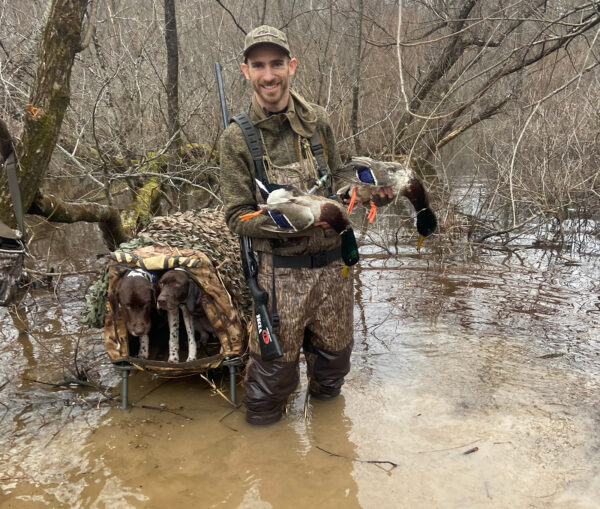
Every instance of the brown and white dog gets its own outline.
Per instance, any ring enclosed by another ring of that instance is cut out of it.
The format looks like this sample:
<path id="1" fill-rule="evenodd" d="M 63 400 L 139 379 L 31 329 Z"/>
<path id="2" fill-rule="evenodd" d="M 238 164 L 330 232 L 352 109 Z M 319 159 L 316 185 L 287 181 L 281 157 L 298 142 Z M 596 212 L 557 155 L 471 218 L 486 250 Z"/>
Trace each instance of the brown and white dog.
<path id="1" fill-rule="evenodd" d="M 188 340 L 188 353 L 187 362 L 197 359 L 197 348 L 195 340 L 195 330 L 200 333 L 202 343 L 206 344 L 210 335 L 214 330 L 201 305 L 202 291 L 187 271 L 182 268 L 176 268 L 166 272 L 158 281 L 159 293 L 157 300 L 157 307 L 167 311 L 170 332 L 169 345 L 169 362 L 179 362 L 179 309 L 181 309 Z"/>
<path id="2" fill-rule="evenodd" d="M 119 307 L 123 313 L 127 330 L 131 335 L 139 337 L 140 345 L 138 356 L 143 359 L 147 359 L 149 354 L 149 334 L 152 323 L 151 315 L 155 305 L 156 295 L 156 290 L 153 276 L 148 272 L 138 267 L 129 271 L 117 281 L 109 298 L 113 312 L 113 317 L 116 322 Z"/>

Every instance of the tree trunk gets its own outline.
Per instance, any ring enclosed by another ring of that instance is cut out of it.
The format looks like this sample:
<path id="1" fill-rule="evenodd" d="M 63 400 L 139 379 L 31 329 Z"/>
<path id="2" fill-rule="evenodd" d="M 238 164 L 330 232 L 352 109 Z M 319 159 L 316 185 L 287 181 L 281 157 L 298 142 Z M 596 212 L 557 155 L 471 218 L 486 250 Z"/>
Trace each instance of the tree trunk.
<path id="1" fill-rule="evenodd" d="M 361 67 L 362 32 L 364 5 L 363 0 L 358 0 L 358 13 L 356 38 L 355 57 L 354 79 L 352 108 L 351 119 L 351 128 L 354 139 L 355 150 L 357 155 L 360 155 L 362 151 L 358 131 L 358 122 L 359 100 L 360 87 Z"/>
<path id="2" fill-rule="evenodd" d="M 0 118 L 0 155 L 2 158 L 3 163 L 8 157 L 14 149 L 12 138 L 5 123 Z"/>
<path id="3" fill-rule="evenodd" d="M 177 154 L 179 148 L 181 144 L 178 98 L 178 65 L 179 61 L 178 52 L 178 40 L 176 19 L 175 0 L 164 0 L 165 20 L 165 38 L 167 53 L 167 82 L 166 86 L 167 94 L 168 120 L 168 131 L 169 139 L 172 139 L 171 149 L 171 154 Z"/>
<path id="4" fill-rule="evenodd" d="M 17 174 L 20 184 L 24 211 L 28 210 L 46 172 L 59 135 L 61 124 L 70 99 L 70 81 L 71 71 L 75 56 L 80 49 L 80 43 L 82 24 L 88 2 L 87 0 L 53 0 L 50 6 L 48 18 L 43 31 L 39 50 L 36 80 L 25 116 L 24 129 L 16 150 L 19 166 Z M 0 177 L 0 220 L 10 225 L 16 225 L 5 175 Z"/>

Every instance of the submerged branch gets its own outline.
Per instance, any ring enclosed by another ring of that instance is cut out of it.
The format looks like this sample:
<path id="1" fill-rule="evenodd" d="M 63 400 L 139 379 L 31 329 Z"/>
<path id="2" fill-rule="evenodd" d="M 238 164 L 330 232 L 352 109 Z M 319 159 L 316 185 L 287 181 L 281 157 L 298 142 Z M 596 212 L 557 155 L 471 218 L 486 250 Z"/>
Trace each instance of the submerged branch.
<path id="1" fill-rule="evenodd" d="M 123 230 L 119 210 L 115 207 L 103 205 L 91 202 L 68 203 L 50 194 L 42 194 L 38 192 L 33 203 L 32 208 L 29 212 L 41 215 L 53 222 L 73 223 L 78 221 L 98 223 L 109 249 L 113 249 L 121 243 L 127 241 L 128 239 Z"/>

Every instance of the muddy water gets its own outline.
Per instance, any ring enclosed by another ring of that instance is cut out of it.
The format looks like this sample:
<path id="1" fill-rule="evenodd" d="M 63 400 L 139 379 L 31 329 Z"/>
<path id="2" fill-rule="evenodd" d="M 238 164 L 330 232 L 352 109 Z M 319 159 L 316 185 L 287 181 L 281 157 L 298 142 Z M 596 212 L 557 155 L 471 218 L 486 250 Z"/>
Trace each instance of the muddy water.
<path id="1" fill-rule="evenodd" d="M 598 260 L 584 258 L 578 266 L 546 253 L 521 251 L 521 258 L 491 255 L 478 261 L 443 260 L 425 250 L 419 255 L 408 245 L 398 258 L 390 259 L 365 246 L 360 270 L 356 273 L 355 345 L 352 369 L 341 397 L 331 402 L 305 401 L 305 382 L 299 387 L 282 422 L 267 428 L 248 427 L 243 416 L 199 377 L 174 380 L 154 379 L 142 372 L 130 376 L 132 409 L 124 411 L 93 389 L 50 385 L 71 374 L 76 343 L 78 365 L 87 367 L 89 375 L 118 394 L 118 379 L 104 356 L 99 331 L 80 327 L 76 321 L 90 276 L 63 276 L 54 290 L 36 290 L 12 313 L 0 308 L 0 507 L 217 507 L 264 508 L 313 507 L 343 508 L 454 507 L 598 507 L 600 494 L 600 298 Z M 38 256 L 50 254 L 53 266 L 66 272 L 92 269 L 103 248 L 95 233 L 78 225 L 39 234 Z M 227 380 L 214 373 L 214 382 L 226 392 Z"/>

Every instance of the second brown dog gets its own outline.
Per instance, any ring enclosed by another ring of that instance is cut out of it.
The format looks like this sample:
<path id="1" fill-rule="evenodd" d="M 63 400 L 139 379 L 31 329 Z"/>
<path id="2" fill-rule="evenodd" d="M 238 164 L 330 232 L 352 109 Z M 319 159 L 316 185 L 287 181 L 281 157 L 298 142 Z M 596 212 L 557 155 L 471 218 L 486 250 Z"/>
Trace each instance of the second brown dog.
<path id="1" fill-rule="evenodd" d="M 179 309 L 181 309 L 188 338 L 188 353 L 187 362 L 197 359 L 197 348 L 195 340 L 195 331 L 199 332 L 203 345 L 207 342 L 209 337 L 214 331 L 201 305 L 202 290 L 185 269 L 181 268 L 176 268 L 166 272 L 159 280 L 158 284 L 160 293 L 157 298 L 157 307 L 167 311 L 170 332 L 169 343 L 169 362 L 179 362 Z"/>

